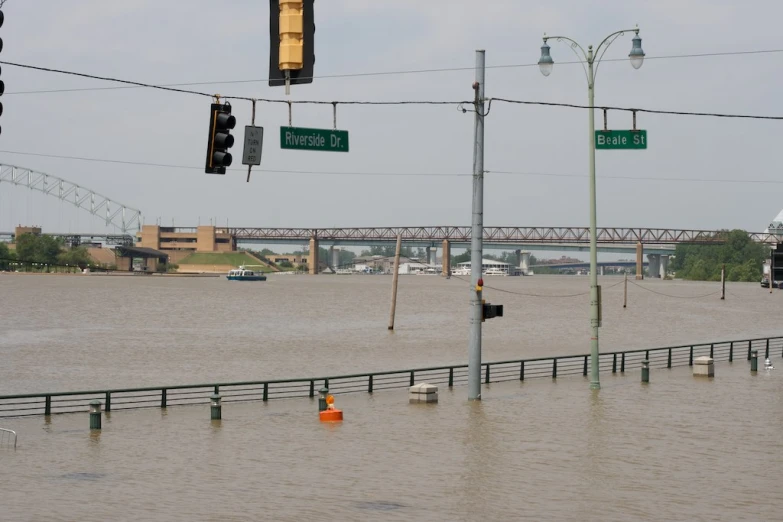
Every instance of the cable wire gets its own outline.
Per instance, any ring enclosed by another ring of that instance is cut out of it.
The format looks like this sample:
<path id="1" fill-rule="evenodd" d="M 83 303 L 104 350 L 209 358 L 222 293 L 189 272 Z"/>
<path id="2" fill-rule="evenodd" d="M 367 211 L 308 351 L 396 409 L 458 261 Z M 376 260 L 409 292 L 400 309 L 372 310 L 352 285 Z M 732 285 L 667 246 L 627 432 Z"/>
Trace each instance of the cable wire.
<path id="1" fill-rule="evenodd" d="M 672 298 L 689 299 L 698 299 L 713 296 L 721 293 L 720 290 L 707 294 L 695 296 L 681 296 L 668 294 L 650 289 L 639 284 L 629 280 L 628 282 L 638 287 L 653 293 L 663 296 Z"/>
<path id="2" fill-rule="evenodd" d="M 332 79 L 366 77 L 400 75 L 471 71 L 475 70 L 475 66 L 460 67 L 417 69 L 355 73 L 329 74 L 309 77 L 307 79 Z M 740 56 L 760 54 L 782 53 L 783 49 L 758 50 L 686 54 L 676 55 L 646 56 L 645 61 L 655 60 L 686 59 L 713 57 Z M 9 92 L 4 95 L 14 95 L 56 93 L 130 89 L 146 87 L 146 85 L 127 85 L 123 86 L 75 88 Z M 267 83 L 269 78 L 257 79 L 189 82 L 166 84 L 155 84 L 160 88 L 212 85 L 222 85 L 252 83 Z M 503 69 L 537 67 L 538 63 L 526 63 L 524 64 L 512 64 L 488 65 L 485 69 Z M 626 62 L 628 58 L 618 58 L 616 59 L 603 59 L 602 62 Z M 556 62 L 560 65 L 571 65 L 584 63 L 576 60 L 572 61 Z"/>
<path id="3" fill-rule="evenodd" d="M 593 106 L 577 104 L 520 100 L 505 98 L 486 98 L 487 102 L 497 101 L 512 104 L 530 105 L 582 109 L 595 109 L 670 115 L 772 120 L 783 120 L 783 116 L 772 116 L 720 113 L 678 111 L 651 109 L 604 106 Z M 456 101 L 413 100 L 397 101 L 377 101 L 357 100 L 335 101 L 311 100 L 299 100 L 295 101 L 278 99 L 254 98 L 239 96 L 218 96 L 228 100 L 242 100 L 256 102 L 291 104 L 341 105 L 454 105 L 458 106 L 474 103 L 466 100 Z M 50 68 L 4 61 L 0 61 L 1 64 L 42 71 L 70 75 L 87 78 L 121 83 L 135 86 L 196 95 L 213 98 L 219 95 L 173 87 L 168 87 L 133 81 Z"/>
<path id="4" fill-rule="evenodd" d="M 286 169 L 257 169 L 257 171 L 269 173 L 312 175 L 350 176 L 404 177 L 472 177 L 473 173 L 447 172 L 381 172 L 347 171 L 296 170 Z M 86 157 L 6 150 L 0 150 L 0 154 L 6 154 L 104 163 L 123 164 L 128 165 L 191 170 L 200 170 L 204 167 L 173 164 Z M 716 183 L 747 184 L 783 184 L 783 180 L 699 178 L 660 177 L 642 176 L 598 175 L 598 179 L 613 179 L 635 181 L 681 182 Z M 536 172 L 493 170 L 486 170 L 486 174 L 539 177 L 572 178 L 586 179 L 588 175 Z M 228 168 L 227 171 L 245 172 L 243 168 Z"/>

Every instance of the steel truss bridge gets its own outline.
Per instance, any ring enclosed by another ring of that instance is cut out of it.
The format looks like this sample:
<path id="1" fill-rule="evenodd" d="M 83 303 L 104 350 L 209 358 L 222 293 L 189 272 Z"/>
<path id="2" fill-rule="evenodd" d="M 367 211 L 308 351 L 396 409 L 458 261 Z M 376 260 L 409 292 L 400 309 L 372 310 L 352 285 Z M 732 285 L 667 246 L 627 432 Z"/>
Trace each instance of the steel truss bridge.
<path id="1" fill-rule="evenodd" d="M 34 190 L 69 203 L 96 216 L 104 218 L 107 226 L 113 226 L 123 236 L 141 227 L 141 211 L 112 200 L 96 192 L 55 176 L 19 166 L 4 164 L 0 164 L 0 185 L 4 182 Z M 87 236 L 101 236 L 101 234 L 87 234 Z M 74 236 L 84 236 L 80 234 L 70 234 Z"/>
<path id="2" fill-rule="evenodd" d="M 404 243 L 438 243 L 448 239 L 452 244 L 470 243 L 472 229 L 468 226 L 433 226 L 425 227 L 320 228 L 316 229 L 302 228 L 219 228 L 218 232 L 228 232 L 239 242 L 301 242 L 313 239 L 326 242 L 342 243 L 353 242 L 394 242 L 399 233 Z M 641 243 L 647 245 L 672 245 L 680 243 L 697 244 L 720 244 L 726 241 L 726 231 L 632 228 L 597 228 L 597 243 L 627 245 Z M 483 239 L 485 243 L 500 244 L 585 244 L 590 242 L 589 227 L 484 227 Z M 752 241 L 774 245 L 783 241 L 783 229 L 776 233 L 750 233 Z"/>

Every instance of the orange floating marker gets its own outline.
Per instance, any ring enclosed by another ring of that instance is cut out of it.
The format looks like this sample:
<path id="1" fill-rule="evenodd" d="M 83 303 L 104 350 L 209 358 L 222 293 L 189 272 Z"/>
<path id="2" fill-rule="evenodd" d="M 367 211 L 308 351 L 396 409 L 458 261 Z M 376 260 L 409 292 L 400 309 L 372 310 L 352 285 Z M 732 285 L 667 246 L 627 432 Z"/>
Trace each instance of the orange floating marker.
<path id="1" fill-rule="evenodd" d="M 342 410 L 341 410 L 331 408 L 326 410 L 319 412 L 320 421 L 325 422 L 339 422 L 343 420 L 343 414 Z"/>
<path id="2" fill-rule="evenodd" d="M 343 420 L 343 414 L 342 410 L 336 409 L 334 405 L 334 398 L 331 394 L 326 396 L 327 409 L 319 412 L 319 417 L 322 422 L 338 422 Z"/>

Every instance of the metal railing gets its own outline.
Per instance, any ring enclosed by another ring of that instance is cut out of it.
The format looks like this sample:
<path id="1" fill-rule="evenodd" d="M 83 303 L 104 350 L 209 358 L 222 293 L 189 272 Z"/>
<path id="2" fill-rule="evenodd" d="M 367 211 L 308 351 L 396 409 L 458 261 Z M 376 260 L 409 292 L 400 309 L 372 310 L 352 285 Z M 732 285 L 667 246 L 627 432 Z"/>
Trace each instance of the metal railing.
<path id="1" fill-rule="evenodd" d="M 17 436 L 16 432 L 8 429 L 0 428 L 0 447 L 3 447 L 5 445 L 10 445 L 12 439 L 13 441 L 13 446 L 16 450 L 17 442 Z"/>
<path id="2" fill-rule="evenodd" d="M 325 386 L 333 394 L 377 391 L 404 388 L 423 382 L 446 385 L 450 387 L 467 383 L 468 365 L 456 365 L 309 378 L 217 383 L 83 391 L 22 394 L 0 396 L 0 417 L 16 417 L 87 411 L 87 406 L 91 400 L 102 400 L 104 411 L 146 408 L 165 408 L 176 405 L 206 404 L 211 393 L 221 393 L 223 403 L 316 397 L 318 388 Z M 778 353 L 783 358 L 783 337 L 763 338 L 725 341 L 602 353 L 599 359 L 600 372 L 622 373 L 640 369 L 642 360 L 649 360 L 651 368 L 670 368 L 680 366 L 692 366 L 695 357 L 710 356 L 716 361 L 751 360 L 751 350 L 756 350 L 766 358 Z M 482 364 L 482 383 L 487 383 L 548 377 L 553 379 L 570 375 L 588 376 L 590 355 L 565 356 L 488 362 Z"/>

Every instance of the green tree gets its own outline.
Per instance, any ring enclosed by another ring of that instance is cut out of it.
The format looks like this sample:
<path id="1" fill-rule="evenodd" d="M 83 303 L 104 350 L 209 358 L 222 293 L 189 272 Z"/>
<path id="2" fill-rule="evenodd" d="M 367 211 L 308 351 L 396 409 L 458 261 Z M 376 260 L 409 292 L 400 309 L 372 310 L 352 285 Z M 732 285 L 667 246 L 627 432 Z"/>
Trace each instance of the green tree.
<path id="1" fill-rule="evenodd" d="M 55 264 L 62 249 L 62 241 L 46 235 L 37 236 L 29 233 L 19 235 L 16 241 L 17 257 L 20 261 L 50 264 Z"/>
<path id="2" fill-rule="evenodd" d="M 5 242 L 0 242 L 0 270 L 9 270 L 9 262 L 12 258 L 10 250 Z"/>
<path id="3" fill-rule="evenodd" d="M 753 241 L 745 230 L 725 230 L 718 233 L 725 243 L 706 245 L 678 244 L 675 250 L 675 256 L 670 266 L 681 278 L 691 280 L 719 280 L 722 266 L 726 266 L 726 278 L 730 281 L 758 281 L 761 277 L 761 268 L 767 254 L 765 247 Z"/>
<path id="4" fill-rule="evenodd" d="M 64 265 L 77 266 L 81 269 L 83 269 L 93 264 L 92 260 L 86 248 L 80 246 L 61 253 L 57 256 L 57 262 Z"/>

